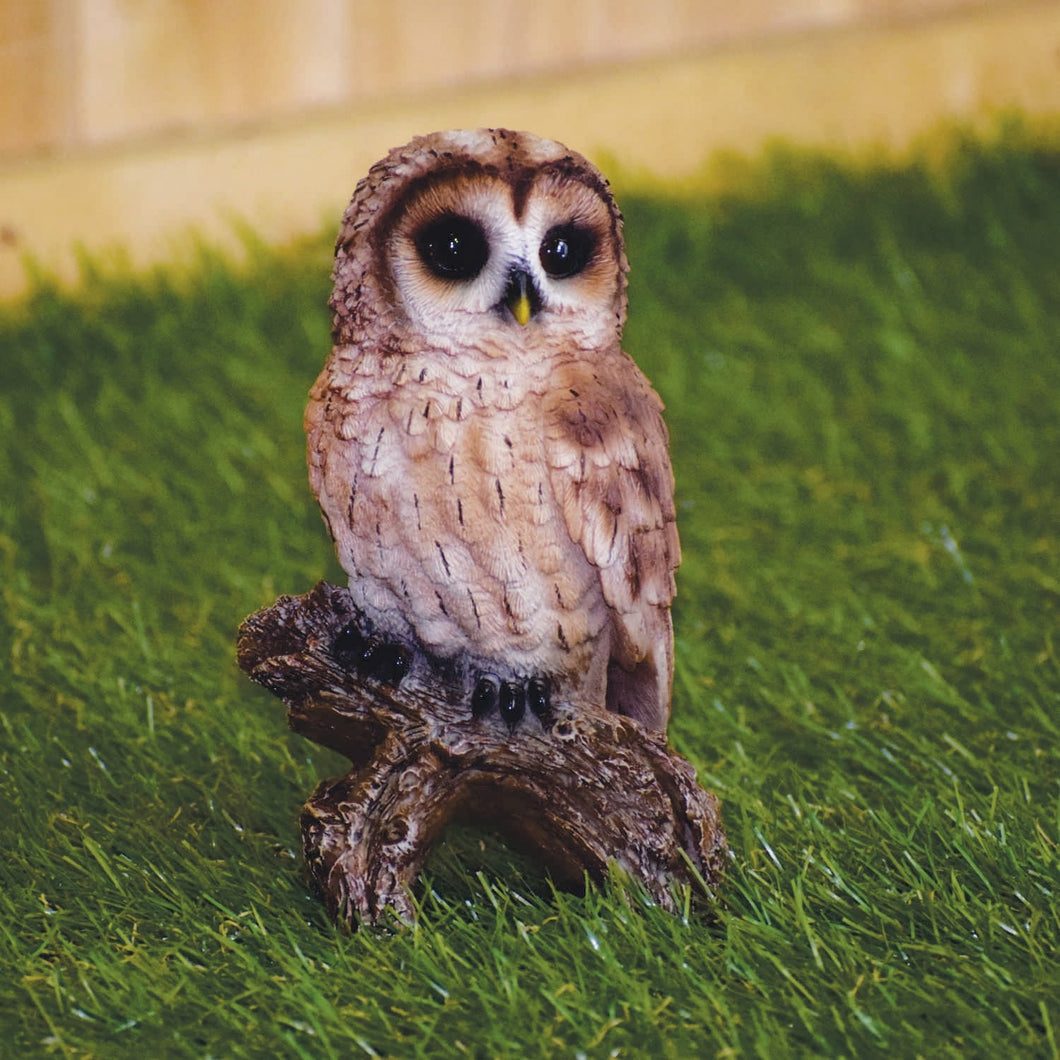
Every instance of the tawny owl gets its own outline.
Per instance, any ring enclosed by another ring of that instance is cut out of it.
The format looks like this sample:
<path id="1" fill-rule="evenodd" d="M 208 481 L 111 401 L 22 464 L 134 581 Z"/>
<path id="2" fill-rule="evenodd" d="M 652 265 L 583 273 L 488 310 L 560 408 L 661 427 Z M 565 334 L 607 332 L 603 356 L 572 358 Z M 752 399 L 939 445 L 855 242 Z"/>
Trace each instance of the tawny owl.
<path id="1" fill-rule="evenodd" d="M 663 404 L 620 344 L 626 309 L 626 263 L 621 216 L 603 175 L 586 159 L 553 141 L 500 129 L 433 133 L 392 151 L 358 185 L 341 225 L 333 276 L 334 348 L 311 393 L 305 419 L 310 477 L 354 598 L 381 638 L 416 643 L 435 657 L 464 659 L 468 709 L 478 716 L 497 711 L 514 729 L 527 708 L 547 720 L 550 701 L 601 705 L 662 731 L 668 720 L 673 667 L 671 604 L 679 552 Z"/>

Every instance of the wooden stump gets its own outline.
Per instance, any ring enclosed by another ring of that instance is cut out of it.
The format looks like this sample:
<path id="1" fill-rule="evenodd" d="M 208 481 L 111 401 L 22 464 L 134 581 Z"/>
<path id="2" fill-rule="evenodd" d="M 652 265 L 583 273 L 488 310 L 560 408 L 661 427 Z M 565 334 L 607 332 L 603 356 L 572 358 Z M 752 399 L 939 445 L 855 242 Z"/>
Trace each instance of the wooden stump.
<path id="1" fill-rule="evenodd" d="M 322 582 L 302 597 L 281 596 L 274 605 L 247 618 L 238 634 L 238 661 L 245 673 L 284 700 L 292 729 L 348 757 L 354 766 L 348 775 L 320 784 L 301 814 L 306 861 L 333 917 L 370 923 L 389 909 L 407 921 L 415 914 L 410 892 L 436 838 L 453 818 L 482 820 L 538 854 L 559 882 L 581 882 L 586 872 L 599 880 L 613 861 L 664 907 L 674 909 L 674 881 L 712 889 L 720 879 L 727 851 L 717 799 L 697 786 L 693 767 L 666 747 L 665 738 L 622 716 L 569 703 L 554 703 L 544 719 L 529 714 L 512 729 L 495 712 L 476 719 L 468 706 L 467 661 L 434 661 L 413 645 L 378 645 L 345 590 Z M 384 667 L 364 665 L 382 651 L 387 653 Z"/>

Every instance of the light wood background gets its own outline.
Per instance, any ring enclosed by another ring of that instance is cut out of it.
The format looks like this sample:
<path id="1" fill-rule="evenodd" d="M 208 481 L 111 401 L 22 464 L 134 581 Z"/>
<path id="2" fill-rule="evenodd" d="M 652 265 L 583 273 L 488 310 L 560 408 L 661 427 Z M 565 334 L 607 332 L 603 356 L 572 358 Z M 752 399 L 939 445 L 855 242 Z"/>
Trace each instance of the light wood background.
<path id="1" fill-rule="evenodd" d="M 233 218 L 246 219 L 269 239 L 287 239 L 339 213 L 358 176 L 390 147 L 418 132 L 461 125 L 504 124 L 555 136 L 592 156 L 608 158 L 630 178 L 685 179 L 719 149 L 754 152 L 772 138 L 846 150 L 901 149 L 945 118 L 977 122 L 1006 107 L 1045 117 L 1060 113 L 1060 2 L 1054 0 L 649 0 L 390 0 L 0 0 L 0 295 L 20 291 L 27 251 L 66 276 L 74 272 L 73 244 L 96 249 L 122 245 L 137 264 L 178 253 L 182 233 L 194 228 L 209 240 L 234 243 Z"/>

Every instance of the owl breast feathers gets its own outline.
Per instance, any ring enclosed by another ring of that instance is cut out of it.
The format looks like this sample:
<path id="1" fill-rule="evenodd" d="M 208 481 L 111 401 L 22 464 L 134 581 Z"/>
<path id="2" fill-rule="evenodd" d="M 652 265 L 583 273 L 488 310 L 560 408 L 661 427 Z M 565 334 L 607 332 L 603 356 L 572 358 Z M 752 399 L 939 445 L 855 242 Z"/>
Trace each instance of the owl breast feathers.
<path id="1" fill-rule="evenodd" d="M 517 721 L 524 690 L 618 711 L 661 731 L 667 724 L 673 668 L 671 605 L 679 556 L 671 472 L 661 402 L 632 360 L 619 348 L 626 307 L 626 263 L 618 208 L 602 175 L 585 159 L 552 140 L 496 129 L 433 134 L 394 150 L 362 179 L 342 220 L 333 275 L 334 348 L 312 391 L 305 418 L 310 478 L 355 600 L 381 635 L 414 640 L 435 657 L 467 657 L 470 704 L 486 702 L 495 691 Z"/>

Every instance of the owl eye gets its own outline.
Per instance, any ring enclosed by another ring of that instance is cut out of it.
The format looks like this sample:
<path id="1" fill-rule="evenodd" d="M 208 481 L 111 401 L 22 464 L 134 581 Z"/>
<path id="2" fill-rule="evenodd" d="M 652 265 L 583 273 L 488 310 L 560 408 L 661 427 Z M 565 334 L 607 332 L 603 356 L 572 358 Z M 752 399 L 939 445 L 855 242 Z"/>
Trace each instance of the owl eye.
<path id="1" fill-rule="evenodd" d="M 450 280 L 470 280 L 479 274 L 489 258 L 489 245 L 481 226 L 471 219 L 457 215 L 447 214 L 427 224 L 416 236 L 415 244 L 421 259 L 438 277 Z"/>
<path id="2" fill-rule="evenodd" d="M 594 241 L 589 232 L 574 225 L 563 225 L 552 228 L 542 242 L 539 253 L 541 265 L 549 276 L 556 279 L 571 277 L 584 269 L 592 255 L 594 248 Z"/>

